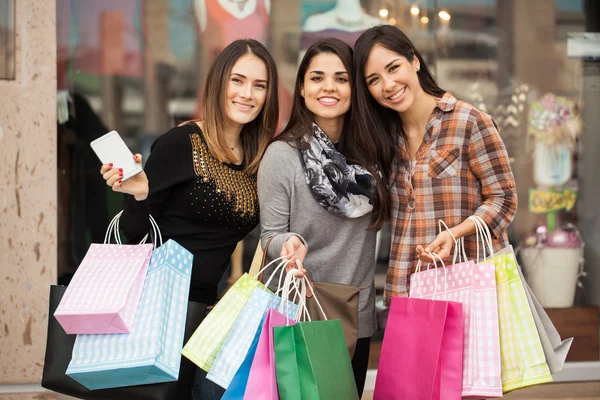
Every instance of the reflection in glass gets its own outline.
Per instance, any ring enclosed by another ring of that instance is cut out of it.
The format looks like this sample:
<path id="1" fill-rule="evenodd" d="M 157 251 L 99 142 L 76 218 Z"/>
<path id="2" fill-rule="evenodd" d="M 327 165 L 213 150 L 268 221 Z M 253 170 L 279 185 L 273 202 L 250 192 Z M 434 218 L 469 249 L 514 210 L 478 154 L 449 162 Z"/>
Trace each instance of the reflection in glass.
<path id="1" fill-rule="evenodd" d="M 0 0 L 0 79 L 15 79 L 15 63 L 14 52 L 15 46 L 14 42 L 15 38 L 14 27 L 14 0 Z"/>

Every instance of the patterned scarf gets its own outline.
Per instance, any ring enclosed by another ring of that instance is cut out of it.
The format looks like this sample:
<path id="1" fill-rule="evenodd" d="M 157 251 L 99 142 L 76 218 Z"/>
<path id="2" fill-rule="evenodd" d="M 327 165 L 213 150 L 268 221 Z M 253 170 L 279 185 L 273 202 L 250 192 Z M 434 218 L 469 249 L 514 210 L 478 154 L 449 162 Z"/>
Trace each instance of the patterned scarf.
<path id="1" fill-rule="evenodd" d="M 307 149 L 300 150 L 303 167 L 307 182 L 315 199 L 330 212 L 350 218 L 358 218 L 372 211 L 373 207 L 373 200 L 376 195 L 376 185 L 374 177 L 364 167 L 357 165 L 348 165 L 345 158 L 335 147 L 329 138 L 317 125 L 313 124 L 314 132 Z"/>

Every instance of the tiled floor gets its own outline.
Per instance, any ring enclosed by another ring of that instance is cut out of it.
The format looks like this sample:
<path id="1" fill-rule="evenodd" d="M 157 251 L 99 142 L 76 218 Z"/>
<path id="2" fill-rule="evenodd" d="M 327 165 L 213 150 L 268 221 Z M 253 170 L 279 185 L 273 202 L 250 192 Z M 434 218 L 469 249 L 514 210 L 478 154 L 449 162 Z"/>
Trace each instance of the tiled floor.
<path id="1" fill-rule="evenodd" d="M 595 382 L 567 383 L 549 384 L 523 389 L 504 395 L 503 399 L 510 400 L 596 400 L 600 400 L 600 381 Z M 361 400 L 373 400 L 373 392 L 364 393 Z"/>
<path id="2" fill-rule="evenodd" d="M 512 400 L 600 400 L 600 380 L 593 382 L 568 383 L 548 384 L 519 390 L 505 395 L 503 399 Z M 372 392 L 363 393 L 362 400 L 372 400 L 374 396 Z M 70 400 L 74 398 L 66 396 L 58 395 L 58 400 Z"/>

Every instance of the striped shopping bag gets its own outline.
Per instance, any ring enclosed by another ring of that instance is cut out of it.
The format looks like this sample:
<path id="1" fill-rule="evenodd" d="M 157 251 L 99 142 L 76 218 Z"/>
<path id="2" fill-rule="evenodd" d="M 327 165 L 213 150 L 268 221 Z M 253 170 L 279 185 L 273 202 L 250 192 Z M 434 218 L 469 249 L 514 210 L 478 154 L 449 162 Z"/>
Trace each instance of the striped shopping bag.
<path id="1" fill-rule="evenodd" d="M 287 318 L 295 319 L 298 307 L 295 303 L 277 296 L 268 290 L 259 287 L 255 287 L 251 295 L 239 315 L 215 359 L 210 370 L 207 375 L 208 378 L 222 387 L 227 389 L 236 372 L 240 366 L 249 350 L 257 331 L 260 327 L 268 310 L 271 309 L 280 309 Z"/>
<path id="2" fill-rule="evenodd" d="M 494 265 L 497 284 L 498 312 L 500 336 L 501 364 L 501 372 L 502 388 L 504 393 L 520 388 L 553 381 L 544 353 L 543 347 L 527 297 L 522 279 L 513 253 L 494 255 L 491 233 L 484 220 L 478 216 L 473 216 L 468 218 L 475 223 L 478 239 L 480 238 L 485 259 L 487 248 L 489 259 L 485 262 L 490 262 Z"/>
<path id="3" fill-rule="evenodd" d="M 182 350 L 182 354 L 197 365 L 202 369 L 208 372 L 212 366 L 215 359 L 234 324 L 247 301 L 256 287 L 260 287 L 263 291 L 266 287 L 253 277 L 245 272 L 225 294 L 203 321 Z"/>
<path id="4" fill-rule="evenodd" d="M 512 253 L 508 255 L 497 255 L 492 259 L 496 267 L 496 274 L 498 285 L 498 300 L 502 365 L 502 385 L 505 393 L 516 389 L 554 381 L 545 358 L 541 342 L 527 298 L 521 277 Z"/>
<path id="5" fill-rule="evenodd" d="M 129 334 L 121 335 L 78 335 L 74 345 L 72 359 L 65 373 L 89 389 L 100 389 L 175 381 L 178 379 L 188 305 L 188 299 L 193 257 L 191 253 L 173 240 L 169 240 L 153 252 L 145 284 L 135 325 Z"/>
<path id="6" fill-rule="evenodd" d="M 67 334 L 129 333 L 133 326 L 149 264 L 153 246 L 152 244 L 122 245 L 118 236 L 118 221 L 122 212 L 113 218 L 108 228 L 104 244 L 92 244 L 74 275 L 54 315 Z M 113 232 L 118 244 L 109 244 L 109 236 Z"/>
<path id="7" fill-rule="evenodd" d="M 132 245 L 102 244 L 92 244 L 68 286 L 61 302 L 53 314 L 66 333 L 70 334 L 87 333 L 128 333 L 133 326 L 144 284 L 152 250 L 152 244 Z"/>

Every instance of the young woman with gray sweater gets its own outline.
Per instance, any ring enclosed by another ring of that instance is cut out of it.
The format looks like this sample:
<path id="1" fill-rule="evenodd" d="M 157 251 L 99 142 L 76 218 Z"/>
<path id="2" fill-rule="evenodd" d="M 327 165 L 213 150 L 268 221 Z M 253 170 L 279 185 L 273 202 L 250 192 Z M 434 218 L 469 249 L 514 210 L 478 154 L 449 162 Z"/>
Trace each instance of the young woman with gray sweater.
<path id="1" fill-rule="evenodd" d="M 291 119 L 283 133 L 267 148 L 258 172 L 258 189 L 263 246 L 270 241 L 267 255 L 270 260 L 285 255 L 294 263 L 298 258 L 305 267 L 309 278 L 314 281 L 339 283 L 364 288 L 359 295 L 359 312 L 358 341 L 352 362 L 359 395 L 363 391 L 369 355 L 370 339 L 376 327 L 374 278 L 376 230 L 370 228 L 380 205 L 377 194 L 380 181 L 376 171 L 348 163 L 343 154 L 343 137 L 347 130 L 350 113 L 352 68 L 352 49 L 342 41 L 330 38 L 317 42 L 309 48 L 301 62 L 297 75 Z"/>

